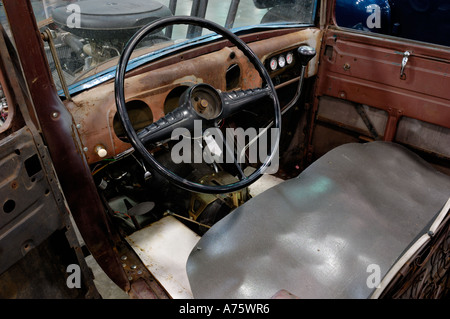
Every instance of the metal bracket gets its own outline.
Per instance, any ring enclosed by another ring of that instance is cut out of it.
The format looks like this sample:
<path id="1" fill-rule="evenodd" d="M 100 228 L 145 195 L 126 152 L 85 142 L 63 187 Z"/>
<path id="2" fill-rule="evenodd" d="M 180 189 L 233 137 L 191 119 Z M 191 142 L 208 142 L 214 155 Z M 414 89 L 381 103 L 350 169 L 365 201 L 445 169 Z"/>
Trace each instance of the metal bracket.
<path id="1" fill-rule="evenodd" d="M 56 48 L 53 40 L 54 36 L 54 30 L 53 32 L 48 28 L 43 32 L 41 33 L 41 37 L 43 41 L 46 41 L 49 45 L 50 49 L 55 65 L 65 96 L 67 100 L 71 100 L 71 98 L 67 84 L 64 77 L 63 72 L 59 58 L 57 54 Z"/>

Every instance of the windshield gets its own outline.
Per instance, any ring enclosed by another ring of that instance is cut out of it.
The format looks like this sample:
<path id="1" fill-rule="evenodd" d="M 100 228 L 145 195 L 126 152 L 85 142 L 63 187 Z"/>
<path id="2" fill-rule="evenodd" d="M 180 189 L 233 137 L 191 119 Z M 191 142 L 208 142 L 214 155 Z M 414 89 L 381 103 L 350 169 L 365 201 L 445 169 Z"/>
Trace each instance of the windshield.
<path id="1" fill-rule="evenodd" d="M 245 32 L 257 28 L 289 27 L 313 23 L 317 0 L 161 0 L 157 1 L 145 0 L 31 0 L 36 19 L 41 31 L 48 34 L 52 38 L 47 40 L 44 46 L 56 86 L 62 96 L 63 83 L 71 92 L 80 88 L 80 82 L 86 88 L 95 84 L 89 82 L 101 83 L 100 77 L 106 80 L 110 79 L 120 54 L 130 37 L 144 25 L 159 18 L 174 15 L 183 15 L 203 17 L 235 31 Z M 207 37 L 210 32 L 197 27 L 184 25 L 175 25 L 152 34 L 142 41 L 136 52 L 136 56 L 144 56 L 150 52 L 155 52 L 170 45 L 198 41 L 199 37 Z M 0 15 L 4 17 L 3 10 Z"/>

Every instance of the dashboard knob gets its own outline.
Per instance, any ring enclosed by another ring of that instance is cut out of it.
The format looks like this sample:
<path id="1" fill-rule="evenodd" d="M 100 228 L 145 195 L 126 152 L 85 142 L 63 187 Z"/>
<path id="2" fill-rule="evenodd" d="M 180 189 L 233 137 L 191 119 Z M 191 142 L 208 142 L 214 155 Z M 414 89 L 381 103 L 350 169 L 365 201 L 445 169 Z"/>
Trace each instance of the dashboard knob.
<path id="1" fill-rule="evenodd" d="M 97 146 L 95 150 L 96 150 L 97 155 L 102 158 L 106 156 L 107 155 L 107 151 L 104 146 L 100 145 L 98 146 Z"/>

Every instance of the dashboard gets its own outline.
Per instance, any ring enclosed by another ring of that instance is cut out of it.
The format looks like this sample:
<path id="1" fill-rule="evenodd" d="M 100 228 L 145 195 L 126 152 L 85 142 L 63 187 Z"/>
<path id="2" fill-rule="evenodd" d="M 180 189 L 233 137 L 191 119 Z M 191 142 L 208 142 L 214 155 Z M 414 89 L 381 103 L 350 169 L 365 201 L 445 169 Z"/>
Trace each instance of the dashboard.
<path id="1" fill-rule="evenodd" d="M 246 57 L 238 49 L 228 46 L 222 41 L 186 51 L 140 67 L 128 73 L 125 83 L 126 106 L 135 129 L 139 130 L 157 120 L 177 107 L 179 98 L 188 87 L 200 83 L 206 83 L 221 91 L 256 88 L 261 86 L 261 78 Z M 118 157 L 132 147 L 128 142 L 116 111 L 113 81 L 109 81 L 78 94 L 64 104 L 72 114 L 83 145 L 88 164 L 95 163 L 106 158 Z M 297 48 L 302 45 L 309 45 L 319 50 L 322 31 L 315 28 L 275 31 L 251 35 L 249 39 L 244 39 L 266 67 L 277 89 L 299 81 L 300 70 L 295 54 Z M 317 56 L 307 69 L 306 78 L 317 74 Z M 276 59 L 277 65 L 274 69 L 270 62 Z"/>

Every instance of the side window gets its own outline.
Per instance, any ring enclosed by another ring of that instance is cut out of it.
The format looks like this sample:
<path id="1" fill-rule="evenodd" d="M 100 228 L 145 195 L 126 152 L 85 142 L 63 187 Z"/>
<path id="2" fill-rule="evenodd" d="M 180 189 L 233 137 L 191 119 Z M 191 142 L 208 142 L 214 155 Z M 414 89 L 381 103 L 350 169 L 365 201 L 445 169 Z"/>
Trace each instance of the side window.
<path id="1" fill-rule="evenodd" d="M 0 23 L 5 31 L 8 35 L 9 36 L 10 36 L 9 27 L 9 25 L 6 14 L 3 4 L 4 3 L 0 0 Z"/>
<path id="2" fill-rule="evenodd" d="M 371 32 L 383 34 L 441 45 L 450 46 L 450 0 L 357 0 L 336 0 L 336 8 L 335 12 L 336 22 L 338 26 Z"/>
<path id="3" fill-rule="evenodd" d="M 6 131 L 10 126 L 12 120 L 14 108 L 8 105 L 8 94 L 4 76 L 5 76 L 3 68 L 0 68 L 0 133 Z M 10 36 L 9 25 L 3 5 L 2 1 L 0 1 L 0 23 L 1 25 L 0 32 L 3 32 L 9 36 Z M 1 51 L 5 49 L 2 44 Z M 2 61 L 0 61 L 0 65 L 3 66 Z M 3 43 L 3 41 L 0 42 Z"/>
<path id="4" fill-rule="evenodd" d="M 2 85 L 0 83 L 0 132 L 2 132 L 8 128 L 12 117 L 12 114 L 9 114 L 9 111 L 7 99 Z"/>

